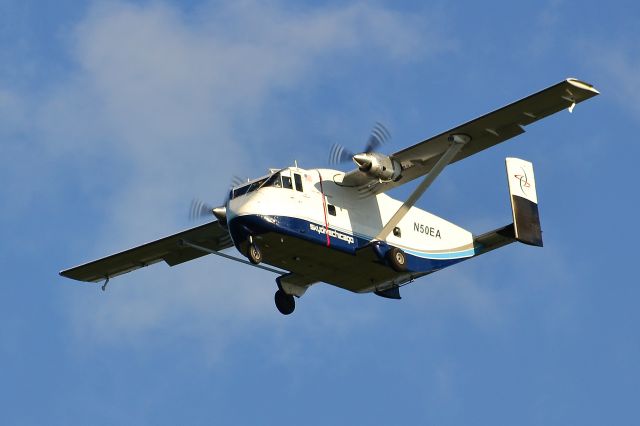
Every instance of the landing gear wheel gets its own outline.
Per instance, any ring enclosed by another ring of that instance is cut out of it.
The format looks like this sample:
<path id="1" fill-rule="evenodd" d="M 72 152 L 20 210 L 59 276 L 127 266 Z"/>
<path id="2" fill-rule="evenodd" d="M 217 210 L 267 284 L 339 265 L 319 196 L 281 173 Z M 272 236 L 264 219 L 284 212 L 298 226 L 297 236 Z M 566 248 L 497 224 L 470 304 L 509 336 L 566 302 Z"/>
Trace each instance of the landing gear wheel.
<path id="1" fill-rule="evenodd" d="M 400 249 L 396 247 L 392 247 L 387 253 L 387 259 L 392 267 L 395 271 L 400 272 L 406 271 L 407 267 L 406 262 L 406 257 L 404 252 Z"/>
<path id="2" fill-rule="evenodd" d="M 288 315 L 292 313 L 295 309 L 295 301 L 294 296 L 287 294 L 283 291 L 279 289 L 276 292 L 274 297 L 276 306 L 280 313 L 284 315 Z"/>
<path id="3" fill-rule="evenodd" d="M 262 254 L 260 250 L 257 245 L 253 244 L 250 244 L 248 250 L 248 257 L 251 263 L 256 264 L 256 265 L 262 262 Z"/>

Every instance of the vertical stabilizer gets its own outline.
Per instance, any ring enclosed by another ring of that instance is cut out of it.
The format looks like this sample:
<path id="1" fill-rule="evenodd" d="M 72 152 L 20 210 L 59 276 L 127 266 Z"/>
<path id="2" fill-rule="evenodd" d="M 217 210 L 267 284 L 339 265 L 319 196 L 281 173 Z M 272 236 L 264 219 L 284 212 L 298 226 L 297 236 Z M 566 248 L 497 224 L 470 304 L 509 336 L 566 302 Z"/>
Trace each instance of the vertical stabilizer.
<path id="1" fill-rule="evenodd" d="M 512 209 L 515 237 L 519 241 L 526 244 L 537 246 L 543 246 L 535 181 L 533 167 L 532 163 L 521 159 L 513 158 L 506 158 L 506 165 Z"/>

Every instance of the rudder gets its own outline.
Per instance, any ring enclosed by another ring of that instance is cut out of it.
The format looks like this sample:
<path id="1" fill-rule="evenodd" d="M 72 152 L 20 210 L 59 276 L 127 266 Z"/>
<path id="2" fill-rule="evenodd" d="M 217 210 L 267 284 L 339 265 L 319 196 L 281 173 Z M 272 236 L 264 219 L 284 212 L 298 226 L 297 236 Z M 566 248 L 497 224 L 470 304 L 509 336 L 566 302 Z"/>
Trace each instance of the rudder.
<path id="1" fill-rule="evenodd" d="M 505 158 L 513 218 L 514 230 L 516 240 L 526 244 L 542 247 L 543 245 L 535 181 L 532 163 L 518 158 Z"/>

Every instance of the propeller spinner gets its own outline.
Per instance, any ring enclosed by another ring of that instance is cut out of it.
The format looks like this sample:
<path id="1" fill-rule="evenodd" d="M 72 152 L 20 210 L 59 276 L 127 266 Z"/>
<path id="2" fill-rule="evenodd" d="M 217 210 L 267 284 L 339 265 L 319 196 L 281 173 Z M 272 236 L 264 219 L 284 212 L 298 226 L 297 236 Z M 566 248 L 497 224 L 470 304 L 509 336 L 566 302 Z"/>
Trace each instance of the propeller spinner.
<path id="1" fill-rule="evenodd" d="M 376 122 L 376 123 L 366 143 L 363 153 L 370 153 L 374 151 L 382 145 L 391 139 L 390 133 L 383 124 Z M 356 154 L 350 150 L 339 144 L 334 144 L 330 150 L 329 159 L 329 163 L 334 164 L 345 163 L 353 159 L 360 168 L 361 165 L 356 158 Z"/>
<path id="2" fill-rule="evenodd" d="M 190 220 L 194 221 L 198 219 L 209 217 L 211 215 L 215 216 L 221 223 L 226 223 L 226 206 L 214 207 L 200 200 L 194 199 L 193 201 L 192 199 L 189 215 Z"/>

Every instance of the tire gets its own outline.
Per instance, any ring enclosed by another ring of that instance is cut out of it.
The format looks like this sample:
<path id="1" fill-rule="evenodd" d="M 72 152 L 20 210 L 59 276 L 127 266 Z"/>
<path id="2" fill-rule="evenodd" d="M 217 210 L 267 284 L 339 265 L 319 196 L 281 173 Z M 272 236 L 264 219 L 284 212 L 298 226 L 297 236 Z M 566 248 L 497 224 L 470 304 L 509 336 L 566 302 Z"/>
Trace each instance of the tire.
<path id="1" fill-rule="evenodd" d="M 276 292 L 274 296 L 275 303 L 278 311 L 284 315 L 288 315 L 292 313 L 295 309 L 295 300 L 293 296 L 285 293 L 285 292 L 279 289 Z"/>
<path id="2" fill-rule="evenodd" d="M 260 250 L 257 245 L 253 244 L 250 244 L 248 248 L 248 258 L 250 262 L 257 265 L 257 264 L 261 263 L 262 259 L 262 254 Z"/>
<path id="3" fill-rule="evenodd" d="M 401 272 L 406 271 L 407 267 L 407 261 L 405 253 L 400 249 L 396 247 L 392 247 L 387 253 L 387 259 L 392 268 L 397 272 Z"/>

